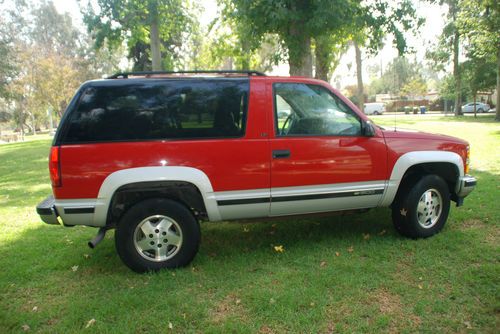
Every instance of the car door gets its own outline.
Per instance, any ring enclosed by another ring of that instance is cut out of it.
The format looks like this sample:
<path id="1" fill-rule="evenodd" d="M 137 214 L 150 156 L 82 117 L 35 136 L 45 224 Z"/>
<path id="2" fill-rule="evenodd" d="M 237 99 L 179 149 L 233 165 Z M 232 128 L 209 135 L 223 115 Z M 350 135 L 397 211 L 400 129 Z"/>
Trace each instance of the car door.
<path id="1" fill-rule="evenodd" d="M 382 135 L 368 136 L 363 135 L 361 118 L 339 97 L 328 88 L 317 84 L 285 82 L 275 82 L 272 87 L 274 100 L 274 135 L 270 141 L 271 157 L 271 216 L 375 207 L 380 200 L 384 190 L 386 174 L 386 148 Z"/>

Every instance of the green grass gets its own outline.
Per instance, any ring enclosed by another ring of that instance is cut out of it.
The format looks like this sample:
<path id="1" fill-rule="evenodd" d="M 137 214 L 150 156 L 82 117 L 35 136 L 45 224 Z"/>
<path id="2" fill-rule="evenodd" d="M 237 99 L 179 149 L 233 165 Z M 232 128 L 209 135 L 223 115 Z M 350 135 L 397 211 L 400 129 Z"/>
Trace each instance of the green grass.
<path id="1" fill-rule="evenodd" d="M 389 209 L 378 209 L 357 215 L 275 221 L 262 221 L 250 224 L 232 223 L 203 223 L 202 228 L 202 246 L 192 265 L 184 269 L 141 275 L 131 272 L 120 261 L 114 249 L 112 231 L 95 250 L 87 249 L 86 242 L 95 235 L 96 229 L 82 227 L 68 228 L 43 225 L 34 211 L 34 206 L 50 192 L 47 170 L 48 139 L 0 146 L 0 292 L 0 332 L 23 332 L 23 325 L 28 325 L 31 332 L 137 332 L 141 333 L 174 332 L 241 332 L 245 333 L 318 332 L 454 332 L 494 333 L 499 329 L 500 300 L 499 233 L 500 211 L 498 203 L 500 183 L 500 126 L 489 117 L 480 119 L 397 116 L 400 126 L 450 134 L 469 140 L 472 146 L 473 173 L 480 182 L 461 208 L 453 208 L 448 222 L 442 233 L 425 240 L 411 240 L 400 237 L 391 226 Z M 374 117 L 375 121 L 391 126 L 394 120 L 389 117 Z M 279 245 L 284 247 L 284 253 L 277 253 L 273 247 Z M 85 328 L 90 319 L 96 319 L 89 329 Z"/>

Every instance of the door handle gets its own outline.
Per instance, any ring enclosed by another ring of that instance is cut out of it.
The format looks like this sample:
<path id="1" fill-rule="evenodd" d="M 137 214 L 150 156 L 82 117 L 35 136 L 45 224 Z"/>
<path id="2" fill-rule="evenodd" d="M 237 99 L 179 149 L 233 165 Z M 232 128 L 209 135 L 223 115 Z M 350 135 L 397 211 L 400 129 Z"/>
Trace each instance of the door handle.
<path id="1" fill-rule="evenodd" d="M 273 159 L 287 158 L 290 157 L 290 150 L 274 150 L 273 149 L 272 154 Z"/>

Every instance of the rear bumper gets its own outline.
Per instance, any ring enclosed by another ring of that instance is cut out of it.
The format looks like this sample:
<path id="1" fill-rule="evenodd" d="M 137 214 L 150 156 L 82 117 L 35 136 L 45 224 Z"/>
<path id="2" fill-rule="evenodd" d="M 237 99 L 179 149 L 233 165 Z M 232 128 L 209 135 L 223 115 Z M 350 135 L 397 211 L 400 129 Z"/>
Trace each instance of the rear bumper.
<path id="1" fill-rule="evenodd" d="M 55 201 L 54 197 L 51 195 L 37 205 L 36 210 L 38 215 L 39 215 L 43 222 L 53 225 L 60 225 L 59 221 L 58 220 L 58 214 L 55 205 Z"/>
<path id="2" fill-rule="evenodd" d="M 466 197 L 469 193 L 473 191 L 477 183 L 477 181 L 475 177 L 468 175 L 464 175 L 466 176 L 461 177 L 459 181 L 459 188 L 457 192 L 457 197 L 462 198 Z"/>

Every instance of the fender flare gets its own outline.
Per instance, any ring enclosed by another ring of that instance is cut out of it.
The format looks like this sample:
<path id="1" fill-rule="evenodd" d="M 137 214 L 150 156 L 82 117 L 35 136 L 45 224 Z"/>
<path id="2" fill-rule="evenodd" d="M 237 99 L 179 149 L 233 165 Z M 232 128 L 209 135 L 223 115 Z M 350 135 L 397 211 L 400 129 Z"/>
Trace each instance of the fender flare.
<path id="1" fill-rule="evenodd" d="M 403 177 L 410 167 L 420 164 L 427 163 L 450 163 L 456 166 L 458 171 L 457 187 L 454 191 L 458 191 L 460 184 L 458 181 L 464 174 L 463 160 L 457 153 L 446 151 L 415 151 L 413 152 L 406 153 L 399 157 L 392 170 L 390 178 L 387 182 L 386 190 L 380 203 L 379 206 L 389 206 L 393 201 Z"/>
<path id="2" fill-rule="evenodd" d="M 215 197 L 213 193 L 213 188 L 207 175 L 202 171 L 198 169 L 190 167 L 172 166 L 159 166 L 155 167 L 144 167 L 125 169 L 117 171 L 108 175 L 101 185 L 96 202 L 94 218 L 94 225 L 103 227 L 106 223 L 109 206 L 112 198 L 116 190 L 125 185 L 140 182 L 175 181 L 181 181 L 191 183 L 199 189 L 203 199 L 210 221 L 220 220 L 220 215 Z"/>

